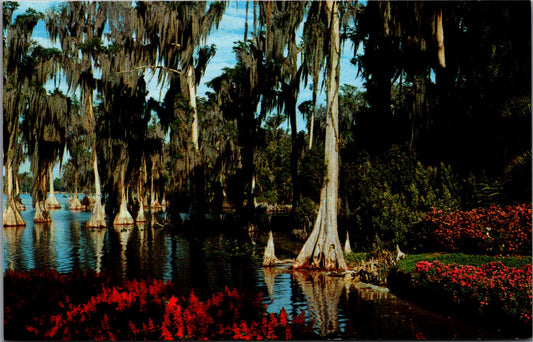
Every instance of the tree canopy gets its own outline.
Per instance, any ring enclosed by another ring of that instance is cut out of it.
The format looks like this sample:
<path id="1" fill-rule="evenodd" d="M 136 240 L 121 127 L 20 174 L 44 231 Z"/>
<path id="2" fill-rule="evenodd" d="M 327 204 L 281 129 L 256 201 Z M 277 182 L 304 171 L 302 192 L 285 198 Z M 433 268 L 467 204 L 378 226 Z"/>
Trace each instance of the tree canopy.
<path id="1" fill-rule="evenodd" d="M 36 206 L 46 198 L 49 167 L 62 162 L 65 150 L 71 156 L 64 169 L 72 192 L 77 185 L 94 195 L 95 204 L 89 227 L 106 227 L 107 221 L 128 225 L 143 219 L 144 207 L 160 208 L 169 198 L 169 225 L 179 228 L 183 212 L 191 223 L 207 213 L 231 211 L 246 225 L 268 206 L 283 205 L 291 209 L 291 223 L 322 242 L 340 246 L 337 229 L 359 239 L 359 247 L 387 246 L 403 240 L 408 227 L 431 205 L 444 209 L 531 200 L 531 4 L 527 2 L 505 2 L 285 1 L 247 3 L 242 39 L 233 43 L 234 65 L 225 65 L 213 79 L 204 79 L 207 68 L 220 49 L 207 38 L 220 27 L 231 2 L 112 2 L 80 1 L 63 3 L 42 13 L 31 9 L 19 14 L 17 2 L 3 2 L 3 123 L 7 205 L 3 221 L 15 225 L 24 224 L 14 204 L 20 164 L 29 157 L 33 179 L 32 196 Z M 344 268 L 341 252 L 334 249 L 335 258 L 318 256 L 326 249 L 321 244 L 312 262 L 299 260 L 298 265 L 310 264 L 327 268 Z M 340 65 L 348 58 L 358 68 L 349 84 L 339 84 Z M 32 35 L 38 22 L 44 22 L 51 48 L 39 45 Z M 335 233 L 326 238 L 318 227 L 334 226 Z M 210 88 L 205 97 L 196 92 L 202 81 Z M 354 45 L 353 57 L 343 52 L 346 44 Z M 317 219 L 317 234 L 311 232 L 310 218 Z"/>

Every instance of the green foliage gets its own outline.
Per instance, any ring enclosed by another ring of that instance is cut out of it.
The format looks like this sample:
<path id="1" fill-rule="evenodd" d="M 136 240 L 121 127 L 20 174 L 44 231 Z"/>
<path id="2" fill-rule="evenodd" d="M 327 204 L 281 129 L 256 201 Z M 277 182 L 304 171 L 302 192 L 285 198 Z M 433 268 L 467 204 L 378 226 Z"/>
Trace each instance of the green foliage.
<path id="1" fill-rule="evenodd" d="M 54 181 L 54 191 L 60 191 L 60 192 L 64 191 L 63 185 L 60 178 L 55 178 Z"/>
<path id="2" fill-rule="evenodd" d="M 5 1 L 2 5 L 3 13 L 3 26 L 5 27 L 10 24 L 12 14 L 19 6 L 18 2 L 9 1 Z"/>
<path id="3" fill-rule="evenodd" d="M 531 177 L 532 169 L 532 158 L 531 151 L 529 150 L 514 157 L 506 166 L 504 170 L 502 187 L 506 198 L 509 201 L 514 201 L 529 202 L 532 197 L 532 181 Z"/>
<path id="4" fill-rule="evenodd" d="M 257 198 L 258 202 L 278 203 L 288 203 L 291 199 L 291 180 L 290 163 L 291 143 L 289 135 L 284 131 L 275 127 L 274 128 L 268 127 L 266 130 L 265 143 L 267 145 L 258 152 L 257 181 Z"/>
<path id="5" fill-rule="evenodd" d="M 317 216 L 318 210 L 318 204 L 308 197 L 301 197 L 299 205 L 294 212 L 297 223 L 303 228 L 309 230 L 306 232 L 310 233 L 313 227 L 313 223 L 314 223 Z"/>
<path id="6" fill-rule="evenodd" d="M 368 256 L 371 254 L 364 252 L 353 252 L 351 253 L 345 254 L 345 259 L 348 265 L 355 264 L 359 264 L 364 261 L 368 259 Z"/>
<path id="7" fill-rule="evenodd" d="M 84 53 L 91 54 L 101 53 L 106 51 L 106 49 L 102 41 L 99 37 L 93 37 L 93 38 L 85 42 L 81 43 L 78 44 L 78 48 Z"/>
<path id="8" fill-rule="evenodd" d="M 33 179 L 32 175 L 28 172 L 24 172 L 20 174 L 19 175 L 19 181 L 20 187 L 19 189 L 21 193 L 27 193 L 31 192 L 32 182 L 33 184 Z M 4 185 L 5 187 L 5 183 L 4 181 Z"/>
<path id="9" fill-rule="evenodd" d="M 25 13 L 18 15 L 15 20 L 15 24 L 20 26 L 23 30 L 30 33 L 37 24 L 39 20 L 44 19 L 44 14 L 41 12 L 39 12 L 32 8 L 28 8 Z"/>
<path id="10" fill-rule="evenodd" d="M 307 153 L 301 162 L 300 171 L 298 182 L 298 186 L 301 192 L 302 197 L 307 197 L 316 203 L 318 203 L 320 199 L 320 193 L 326 172 L 324 161 L 324 148 L 322 144 L 314 144 L 313 149 Z"/>
<path id="11" fill-rule="evenodd" d="M 405 242 L 414 237 L 411 227 L 420 220 L 431 207 L 447 210 L 459 208 L 460 202 L 457 195 L 458 179 L 453 173 L 450 167 L 443 164 L 437 167 L 424 165 L 416 159 L 414 155 L 398 146 L 393 146 L 382 158 L 372 157 L 365 153 L 361 153 L 355 162 L 347 164 L 342 170 L 343 182 L 346 186 L 350 207 L 356 209 L 347 219 L 353 228 L 354 238 L 364 248 L 381 248 L 392 249 L 397 243 L 403 248 Z"/>

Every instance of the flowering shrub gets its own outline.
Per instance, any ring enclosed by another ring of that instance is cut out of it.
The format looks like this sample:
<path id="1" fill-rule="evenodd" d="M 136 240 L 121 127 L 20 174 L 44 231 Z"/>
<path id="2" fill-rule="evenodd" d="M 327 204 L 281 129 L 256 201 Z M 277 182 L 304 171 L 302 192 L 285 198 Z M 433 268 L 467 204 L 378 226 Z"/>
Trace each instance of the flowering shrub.
<path id="1" fill-rule="evenodd" d="M 222 292 L 216 294 L 203 303 L 192 292 L 188 298 L 175 296 L 174 284 L 160 280 L 125 280 L 122 284 L 112 285 L 108 278 L 97 274 L 90 274 L 85 278 L 85 282 L 97 285 L 72 287 L 79 275 L 60 275 L 55 271 L 47 270 L 27 272 L 6 272 L 5 281 L 5 318 L 6 338 L 78 340 L 135 340 L 139 339 L 158 340 L 204 340 L 213 339 L 244 340 L 308 338 L 313 336 L 313 321 L 306 320 L 305 312 L 290 318 L 283 308 L 279 314 L 267 313 L 260 294 L 256 295 L 241 293 L 227 288 Z M 40 306 L 34 311 L 34 301 L 39 296 Z M 76 295 L 80 290 L 90 290 L 90 294 Z M 55 288 L 47 288 L 52 284 L 61 284 Z"/>
<path id="2" fill-rule="evenodd" d="M 478 208 L 468 211 L 456 211 L 449 213 L 444 213 L 440 210 L 432 209 L 422 221 L 434 224 L 434 229 L 433 233 L 437 242 L 445 251 L 490 254 L 494 255 L 499 254 L 506 255 L 531 254 L 531 241 L 532 226 L 530 205 L 523 204 L 513 206 L 499 207 L 495 205 L 485 208 Z"/>
<path id="3" fill-rule="evenodd" d="M 498 261 L 479 266 L 447 265 L 439 261 L 421 261 L 416 264 L 415 270 L 412 274 L 412 280 L 415 288 L 430 289 L 447 297 L 455 304 L 467 306 L 479 312 L 489 312 L 504 315 L 514 320 L 518 320 L 527 324 L 531 324 L 532 303 L 532 265 L 528 264 L 520 268 L 511 268 Z"/>

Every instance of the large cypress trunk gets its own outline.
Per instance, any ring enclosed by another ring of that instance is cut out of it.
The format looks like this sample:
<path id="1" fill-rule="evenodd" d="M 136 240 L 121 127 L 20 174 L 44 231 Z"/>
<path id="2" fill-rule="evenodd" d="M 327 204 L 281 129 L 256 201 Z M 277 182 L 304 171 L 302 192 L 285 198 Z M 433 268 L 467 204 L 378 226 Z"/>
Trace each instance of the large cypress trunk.
<path id="1" fill-rule="evenodd" d="M 94 150 L 93 164 L 95 180 L 95 191 L 96 189 L 95 198 L 95 202 L 92 214 L 90 219 L 87 223 L 88 228 L 102 228 L 106 227 L 105 212 L 101 202 L 101 192 L 99 176 L 98 170 L 98 166 L 96 153 Z"/>
<path id="2" fill-rule="evenodd" d="M 39 187 L 38 190 L 34 192 L 34 196 L 33 200 L 35 209 L 34 218 L 34 223 L 50 223 L 51 219 L 47 210 L 46 209 L 46 170 L 38 170 L 35 181 L 37 186 Z"/>
<path id="3" fill-rule="evenodd" d="M 328 61 L 327 106 L 325 153 L 325 161 L 327 172 L 326 179 L 321 191 L 319 211 L 313 230 L 303 247 L 293 265 L 294 268 L 310 267 L 331 270 L 339 269 L 343 271 L 347 268 L 337 230 L 337 205 L 339 177 L 338 144 L 338 95 L 340 63 L 340 29 L 338 9 L 338 3 L 334 1 L 326 1 L 325 6 L 326 12 L 329 19 L 330 44 L 329 48 L 330 54 Z"/>
<path id="4" fill-rule="evenodd" d="M 13 170 L 13 176 L 15 187 L 15 198 L 16 206 L 19 212 L 21 211 L 25 211 L 26 209 L 25 205 L 22 202 L 20 196 L 20 192 L 19 185 L 20 181 L 18 175 L 18 169 L 16 166 Z"/>
<path id="5" fill-rule="evenodd" d="M 127 208 L 126 191 L 124 182 L 125 176 L 125 166 L 122 166 L 118 186 L 119 190 L 119 194 L 121 198 L 121 202 L 118 214 L 115 217 L 113 223 L 114 226 L 123 225 L 133 225 L 134 221 L 132 217 Z"/>
<path id="6" fill-rule="evenodd" d="M 3 226 L 25 226 L 26 224 L 23 219 L 17 207 L 13 190 L 13 168 L 11 160 L 8 159 L 5 166 L 6 178 L 5 193 L 6 191 L 6 208 L 3 213 Z"/>
<path id="7" fill-rule="evenodd" d="M 45 206 L 45 201 L 40 201 L 40 200 L 36 202 L 35 207 L 34 222 L 37 223 L 50 223 L 51 219 L 48 212 L 46 211 Z"/>
<path id="8" fill-rule="evenodd" d="M 50 191 L 49 192 L 49 196 L 45 203 L 46 209 L 50 210 L 51 209 L 60 209 L 61 207 L 56 198 L 54 188 L 53 181 L 54 183 L 53 174 L 53 166 L 51 165 L 48 171 L 49 177 L 49 187 Z"/>
<path id="9" fill-rule="evenodd" d="M 81 203 L 78 198 L 78 172 L 76 169 L 74 174 L 75 182 L 75 191 L 73 199 L 70 202 L 70 209 L 73 210 L 82 210 L 85 208 L 84 207 Z"/>

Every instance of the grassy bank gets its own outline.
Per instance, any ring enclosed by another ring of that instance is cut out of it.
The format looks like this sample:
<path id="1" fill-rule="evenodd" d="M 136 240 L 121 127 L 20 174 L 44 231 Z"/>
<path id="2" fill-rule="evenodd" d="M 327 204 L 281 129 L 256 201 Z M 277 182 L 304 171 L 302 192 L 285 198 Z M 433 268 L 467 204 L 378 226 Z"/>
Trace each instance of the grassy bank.
<path id="1" fill-rule="evenodd" d="M 436 260 L 448 265 L 452 264 L 461 265 L 479 266 L 494 262 L 500 262 L 509 267 L 521 267 L 532 263 L 532 256 L 496 256 L 474 255 L 459 253 L 425 253 L 423 254 L 419 254 L 409 255 L 405 258 L 399 261 L 396 267 L 397 271 L 407 273 L 414 272 L 416 263 L 423 261 L 428 261 L 432 262 Z"/>

